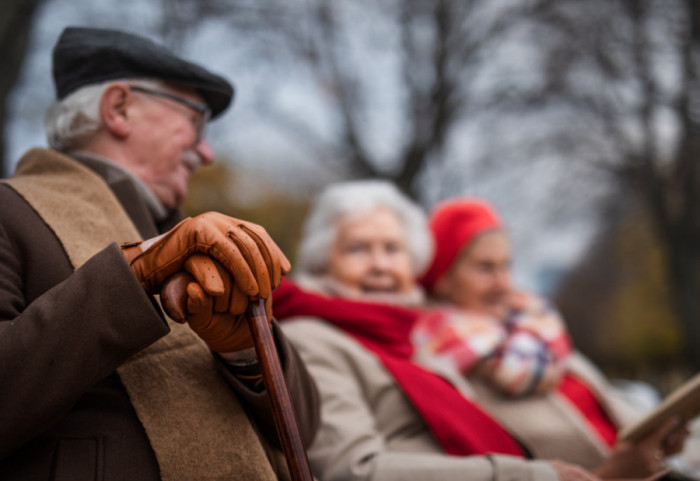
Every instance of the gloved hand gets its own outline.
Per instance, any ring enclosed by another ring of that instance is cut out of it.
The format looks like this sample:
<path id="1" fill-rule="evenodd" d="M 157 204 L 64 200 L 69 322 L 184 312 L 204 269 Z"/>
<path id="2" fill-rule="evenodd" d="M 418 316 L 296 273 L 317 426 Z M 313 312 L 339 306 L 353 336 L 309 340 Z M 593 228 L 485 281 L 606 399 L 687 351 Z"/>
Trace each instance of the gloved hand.
<path id="1" fill-rule="evenodd" d="M 255 298 L 269 298 L 272 289 L 278 285 L 282 274 L 288 273 L 291 267 L 286 257 L 261 226 L 214 212 L 210 212 L 186 219 L 165 234 L 142 242 L 127 243 L 122 246 L 122 251 L 132 269 L 148 294 L 157 294 L 166 279 L 180 270 L 187 259 L 194 253 L 205 254 L 218 261 L 233 278 L 238 289 L 246 295 Z M 210 295 L 221 295 L 223 287 L 214 278 L 208 279 L 196 277 L 204 291 Z"/>
<path id="2" fill-rule="evenodd" d="M 245 315 L 249 298 L 237 288 L 230 275 L 219 263 L 199 254 L 194 254 L 184 263 L 184 272 L 177 273 L 166 281 L 161 292 L 161 300 L 166 313 L 177 322 L 187 322 L 190 326 L 209 346 L 214 351 L 225 353 L 252 347 L 253 341 Z M 196 279 L 218 277 L 221 281 L 224 288 L 222 294 L 215 297 L 207 294 Z M 268 320 L 271 319 L 271 296 L 266 301 Z"/>

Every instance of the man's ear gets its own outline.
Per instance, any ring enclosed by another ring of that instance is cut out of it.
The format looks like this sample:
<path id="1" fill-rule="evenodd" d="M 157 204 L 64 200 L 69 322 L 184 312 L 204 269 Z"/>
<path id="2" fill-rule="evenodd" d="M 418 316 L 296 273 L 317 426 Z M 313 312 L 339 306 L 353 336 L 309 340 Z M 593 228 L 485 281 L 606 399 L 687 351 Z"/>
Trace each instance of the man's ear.
<path id="1" fill-rule="evenodd" d="M 100 113 L 103 124 L 107 130 L 113 135 L 122 138 L 127 137 L 130 133 L 132 129 L 129 115 L 129 108 L 133 103 L 133 98 L 127 85 L 121 84 L 112 84 L 106 88 L 102 96 L 100 104 Z"/>

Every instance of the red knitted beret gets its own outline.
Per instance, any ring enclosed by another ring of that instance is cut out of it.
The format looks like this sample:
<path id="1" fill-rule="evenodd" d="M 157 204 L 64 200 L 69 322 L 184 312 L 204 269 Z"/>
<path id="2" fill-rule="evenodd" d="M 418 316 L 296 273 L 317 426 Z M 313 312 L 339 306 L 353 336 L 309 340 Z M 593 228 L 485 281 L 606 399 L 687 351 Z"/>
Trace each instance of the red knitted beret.
<path id="1" fill-rule="evenodd" d="M 428 292 L 431 292 L 435 284 L 449 268 L 465 245 L 469 244 L 477 235 L 489 230 L 500 229 L 502 225 L 494 209 L 486 202 L 479 199 L 467 197 L 459 197 L 444 201 L 436 205 L 430 215 L 429 224 L 435 243 L 435 253 L 430 267 L 420 280 Z"/>

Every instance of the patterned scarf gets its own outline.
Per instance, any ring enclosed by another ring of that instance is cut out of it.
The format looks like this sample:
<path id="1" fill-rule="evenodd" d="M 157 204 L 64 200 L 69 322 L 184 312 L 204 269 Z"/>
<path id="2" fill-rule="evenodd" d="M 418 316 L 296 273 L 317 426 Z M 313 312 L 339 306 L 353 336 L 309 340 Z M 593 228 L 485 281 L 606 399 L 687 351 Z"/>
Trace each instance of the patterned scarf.
<path id="1" fill-rule="evenodd" d="M 617 435 L 617 428 L 589 386 L 568 371 L 567 360 L 572 350 L 572 344 L 559 313 L 543 299 L 532 294 L 514 293 L 511 299 L 511 308 L 507 316 L 501 320 L 486 315 L 453 308 L 442 307 L 428 310 L 415 323 L 411 335 L 414 351 L 413 358 L 415 362 L 429 369 L 437 370 L 446 369 L 479 377 L 500 393 L 512 397 L 542 394 L 554 390 L 568 401 L 581 415 L 590 427 L 607 446 L 614 446 Z"/>
<path id="2" fill-rule="evenodd" d="M 567 359 L 572 350 L 571 342 L 561 317 L 544 299 L 530 294 L 518 293 L 512 296 L 511 308 L 505 319 L 497 319 L 493 316 L 450 307 L 431 310 L 419 319 L 414 328 L 411 337 L 415 350 L 414 358 L 417 363 L 427 366 L 442 364 L 465 375 L 470 374 L 483 379 L 492 387 L 503 394 L 514 397 L 546 392 L 558 386 L 566 370 Z"/>

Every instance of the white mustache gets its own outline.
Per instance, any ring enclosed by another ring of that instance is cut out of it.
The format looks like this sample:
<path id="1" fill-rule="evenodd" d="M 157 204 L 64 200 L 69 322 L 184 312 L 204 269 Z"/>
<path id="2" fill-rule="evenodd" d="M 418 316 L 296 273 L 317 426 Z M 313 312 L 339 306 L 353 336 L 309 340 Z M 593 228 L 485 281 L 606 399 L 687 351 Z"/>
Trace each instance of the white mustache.
<path id="1" fill-rule="evenodd" d="M 181 161 L 186 165 L 194 172 L 202 165 L 202 160 L 200 156 L 196 151 L 192 150 L 188 150 L 183 153 L 181 157 Z"/>

